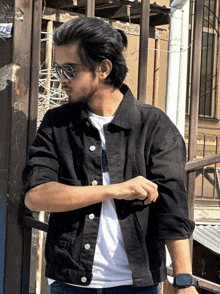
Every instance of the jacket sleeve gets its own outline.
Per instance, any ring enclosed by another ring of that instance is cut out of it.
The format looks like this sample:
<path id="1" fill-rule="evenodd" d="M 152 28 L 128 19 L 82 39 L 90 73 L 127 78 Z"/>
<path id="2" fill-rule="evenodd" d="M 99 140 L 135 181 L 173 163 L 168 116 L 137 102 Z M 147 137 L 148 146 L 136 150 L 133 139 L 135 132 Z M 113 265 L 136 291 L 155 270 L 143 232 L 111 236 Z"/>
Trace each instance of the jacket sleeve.
<path id="1" fill-rule="evenodd" d="M 166 123 L 162 126 L 160 126 L 155 134 L 155 139 L 151 147 L 150 162 L 150 167 L 149 171 L 150 179 L 158 185 L 159 195 L 154 207 L 157 217 L 158 235 L 159 239 L 185 239 L 190 237 L 196 224 L 188 218 L 187 195 L 185 185 L 185 171 L 186 153 L 184 140 L 170 120 L 167 118 Z"/>
<path id="2" fill-rule="evenodd" d="M 26 166 L 23 172 L 22 178 L 24 186 L 24 192 L 27 193 L 31 189 L 41 184 L 53 181 L 58 181 L 58 177 L 59 165 L 57 156 L 55 143 L 53 137 L 53 129 L 51 120 L 50 115 L 50 110 L 45 115 L 43 120 L 39 128 L 34 142 L 30 148 L 29 153 L 29 158 Z"/>

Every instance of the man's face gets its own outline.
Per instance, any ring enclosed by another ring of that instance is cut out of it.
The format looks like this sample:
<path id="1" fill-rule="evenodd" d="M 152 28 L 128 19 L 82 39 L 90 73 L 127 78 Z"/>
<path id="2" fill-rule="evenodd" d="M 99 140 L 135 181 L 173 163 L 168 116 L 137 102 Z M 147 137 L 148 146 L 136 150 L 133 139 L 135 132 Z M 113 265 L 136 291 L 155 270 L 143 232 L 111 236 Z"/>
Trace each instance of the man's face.
<path id="1" fill-rule="evenodd" d="M 78 69 L 74 73 L 74 80 L 68 79 L 68 74 L 63 73 L 63 69 L 59 80 L 63 89 L 69 97 L 69 101 L 74 103 L 75 102 L 83 102 L 87 103 L 91 101 L 94 97 L 98 89 L 99 83 L 99 79 L 97 75 L 95 76 L 87 67 L 83 66 L 77 53 L 77 43 L 66 46 L 55 46 L 55 55 L 56 63 L 61 66 L 68 65 L 67 68 L 68 69 L 70 64 L 73 69 Z"/>

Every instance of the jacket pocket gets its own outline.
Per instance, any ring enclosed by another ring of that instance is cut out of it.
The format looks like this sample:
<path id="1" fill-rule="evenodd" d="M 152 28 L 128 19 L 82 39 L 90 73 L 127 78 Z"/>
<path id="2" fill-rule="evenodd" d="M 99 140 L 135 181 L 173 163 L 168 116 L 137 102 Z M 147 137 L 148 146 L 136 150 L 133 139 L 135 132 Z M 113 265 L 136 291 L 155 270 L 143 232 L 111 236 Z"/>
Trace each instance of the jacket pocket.
<path id="1" fill-rule="evenodd" d="M 137 225 L 141 230 L 141 232 L 145 235 L 147 234 L 148 226 L 149 207 L 149 205 L 147 206 L 141 210 L 134 212 L 134 217 Z"/>

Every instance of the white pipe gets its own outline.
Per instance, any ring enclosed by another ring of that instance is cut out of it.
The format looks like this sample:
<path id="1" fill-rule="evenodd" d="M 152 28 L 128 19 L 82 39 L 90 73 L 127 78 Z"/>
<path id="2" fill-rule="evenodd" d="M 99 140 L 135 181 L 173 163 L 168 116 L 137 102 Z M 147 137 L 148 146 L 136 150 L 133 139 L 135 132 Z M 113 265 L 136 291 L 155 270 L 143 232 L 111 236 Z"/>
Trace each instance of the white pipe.
<path id="1" fill-rule="evenodd" d="M 184 5 L 189 1 L 187 0 L 174 0 L 171 5 L 172 8 L 175 8 L 182 9 Z"/>
<path id="2" fill-rule="evenodd" d="M 189 6 L 189 0 L 174 0 L 171 4 L 170 34 L 169 45 L 169 58 L 168 63 L 167 86 L 166 112 L 175 125 L 178 125 L 180 132 L 184 137 L 185 119 L 185 103 L 186 89 L 187 67 L 187 54 L 188 34 L 188 16 L 189 12 L 186 11 Z M 184 13 L 183 8 L 185 11 L 186 16 L 183 16 Z M 178 100 L 180 94 L 180 103 Z M 183 52 L 180 51 L 187 50 Z"/>
<path id="3" fill-rule="evenodd" d="M 166 111 L 167 114 L 175 125 L 177 121 L 177 103 L 178 95 L 179 77 L 180 55 L 181 36 L 182 16 L 182 10 L 180 9 L 171 8 L 170 30 L 169 47 L 169 58 L 168 65 L 167 84 L 167 88 Z"/>
<path id="4" fill-rule="evenodd" d="M 190 1 L 187 1 L 183 7 L 182 27 L 181 42 L 181 46 L 180 65 L 179 86 L 178 98 L 177 117 L 177 127 L 184 139 L 185 129 L 185 121 L 186 99 L 187 83 L 188 55 L 188 48 L 189 26 L 189 19 Z"/>

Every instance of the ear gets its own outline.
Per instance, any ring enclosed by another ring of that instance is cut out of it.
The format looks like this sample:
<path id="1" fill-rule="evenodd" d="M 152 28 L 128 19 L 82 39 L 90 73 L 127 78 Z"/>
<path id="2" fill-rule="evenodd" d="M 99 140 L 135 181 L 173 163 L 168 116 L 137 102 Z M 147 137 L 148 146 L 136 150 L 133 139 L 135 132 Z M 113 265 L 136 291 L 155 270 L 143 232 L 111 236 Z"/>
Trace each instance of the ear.
<path id="1" fill-rule="evenodd" d="M 104 59 L 99 66 L 99 73 L 100 79 L 104 80 L 103 81 L 107 78 L 111 71 L 113 66 L 112 65 L 111 61 L 107 59 Z"/>

